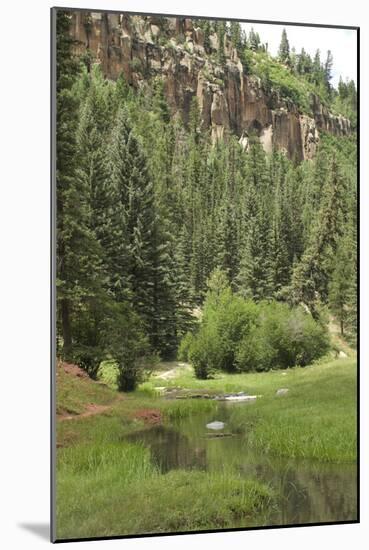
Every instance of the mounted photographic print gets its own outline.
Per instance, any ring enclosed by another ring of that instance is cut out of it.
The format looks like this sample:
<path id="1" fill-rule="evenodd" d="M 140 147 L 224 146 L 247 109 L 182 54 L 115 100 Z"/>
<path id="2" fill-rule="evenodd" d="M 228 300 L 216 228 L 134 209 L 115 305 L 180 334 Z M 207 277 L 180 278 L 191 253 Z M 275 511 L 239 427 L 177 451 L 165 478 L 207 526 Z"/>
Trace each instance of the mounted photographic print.
<path id="1" fill-rule="evenodd" d="M 52 541 L 61 541 L 358 522 L 357 403 L 357 84 L 358 28 L 71 9 L 52 8 Z"/>

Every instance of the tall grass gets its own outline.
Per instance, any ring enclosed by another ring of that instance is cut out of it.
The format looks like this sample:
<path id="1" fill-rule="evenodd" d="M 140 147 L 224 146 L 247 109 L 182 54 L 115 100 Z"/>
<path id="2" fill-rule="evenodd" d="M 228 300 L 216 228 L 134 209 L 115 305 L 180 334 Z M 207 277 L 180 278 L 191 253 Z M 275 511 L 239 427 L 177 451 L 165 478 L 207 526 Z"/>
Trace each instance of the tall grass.
<path id="1" fill-rule="evenodd" d="M 147 533 L 154 532 L 158 533 L 221 528 L 239 526 L 248 526 L 263 522 L 263 513 L 273 505 L 273 493 L 269 487 L 256 481 L 246 480 L 236 475 L 176 470 L 164 475 L 152 475 L 143 480 L 136 479 L 124 486 L 103 476 L 85 478 L 84 483 L 74 487 L 63 484 L 58 506 L 58 538 L 87 537 Z M 90 500 L 93 493 L 92 506 Z"/>
<path id="2" fill-rule="evenodd" d="M 260 398 L 251 407 L 237 407 L 232 410 L 230 422 L 242 429 L 250 445 L 263 452 L 276 456 L 295 458 L 307 458 L 321 461 L 342 463 L 356 461 L 356 363 L 351 360 L 343 360 L 319 365 L 308 369 L 292 369 L 283 379 L 279 378 L 279 385 L 289 388 L 289 394 L 279 398 L 275 394 L 276 384 L 272 393 L 266 385 L 266 398 Z"/>
<path id="3" fill-rule="evenodd" d="M 116 475 L 121 476 L 127 481 L 134 479 L 141 479 L 155 473 L 156 469 L 151 463 L 149 451 L 142 446 L 120 442 L 118 443 L 98 443 L 87 445 L 75 446 L 65 449 L 61 449 L 58 453 L 58 471 L 62 477 L 64 473 L 70 475 L 89 475 L 93 473 L 95 475 L 104 475 L 104 472 L 112 471 Z"/>
<path id="4" fill-rule="evenodd" d="M 216 411 L 218 408 L 218 404 L 215 400 L 205 399 L 185 399 L 181 400 L 174 400 L 169 402 L 167 406 L 163 408 L 164 417 L 170 420 L 186 418 L 193 414 Z"/>

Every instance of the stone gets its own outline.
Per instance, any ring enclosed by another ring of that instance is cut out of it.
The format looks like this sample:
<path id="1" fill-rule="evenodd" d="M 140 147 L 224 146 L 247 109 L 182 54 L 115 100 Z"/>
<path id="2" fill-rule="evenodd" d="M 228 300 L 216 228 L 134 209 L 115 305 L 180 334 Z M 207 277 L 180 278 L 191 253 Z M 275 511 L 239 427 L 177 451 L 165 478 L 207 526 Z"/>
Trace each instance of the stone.
<path id="1" fill-rule="evenodd" d="M 204 47 L 204 33 L 202 29 L 200 28 L 196 28 L 195 31 L 195 39 L 196 45 L 202 48 Z"/>
<path id="2" fill-rule="evenodd" d="M 339 358 L 347 358 L 348 356 L 345 352 L 341 350 L 338 355 Z"/>
<path id="3" fill-rule="evenodd" d="M 160 28 L 156 25 L 151 25 L 151 32 L 152 36 L 156 37 L 158 36 L 160 32 Z"/>
<path id="4" fill-rule="evenodd" d="M 236 395 L 232 396 L 229 396 L 225 398 L 225 401 L 237 402 L 252 401 L 256 400 L 257 398 L 257 396 L 255 395 L 251 396 L 247 395 Z"/>
<path id="5" fill-rule="evenodd" d="M 226 424 L 220 421 L 213 421 L 213 422 L 206 424 L 206 426 L 208 429 L 215 430 L 219 430 L 224 429 L 225 425 Z"/>
<path id="6" fill-rule="evenodd" d="M 281 388 L 276 391 L 276 396 L 281 396 L 286 395 L 289 391 L 289 389 L 287 388 Z"/>

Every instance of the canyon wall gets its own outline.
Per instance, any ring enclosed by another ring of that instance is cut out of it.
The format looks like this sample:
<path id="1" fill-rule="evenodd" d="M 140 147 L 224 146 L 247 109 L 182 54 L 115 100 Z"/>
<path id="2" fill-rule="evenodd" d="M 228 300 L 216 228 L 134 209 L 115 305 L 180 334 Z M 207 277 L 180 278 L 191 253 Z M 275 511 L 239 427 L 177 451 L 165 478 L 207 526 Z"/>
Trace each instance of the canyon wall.
<path id="1" fill-rule="evenodd" d="M 123 73 L 128 83 L 138 89 L 146 81 L 157 76 L 163 77 L 165 94 L 173 115 L 179 114 L 187 121 L 192 97 L 197 96 L 201 111 L 203 128 L 210 128 L 213 140 L 222 139 L 230 130 L 238 136 L 242 145 L 247 149 L 249 132 L 256 132 L 266 151 L 283 151 L 288 157 L 300 160 L 313 158 L 319 141 L 319 131 L 323 130 L 337 136 L 347 135 L 351 132 L 349 120 L 332 114 L 320 101 L 318 96 L 311 94 L 310 116 L 301 113 L 293 103 L 283 98 L 275 91 L 266 93 L 257 77 L 244 74 L 243 67 L 233 46 L 226 37 L 223 45 L 225 61 L 222 65 L 216 62 L 216 53 L 220 46 L 216 35 L 210 35 L 210 46 L 213 56 L 206 53 L 204 47 L 204 33 L 192 20 L 183 18 L 165 18 L 157 16 L 138 16 L 79 11 L 72 14 L 71 35 L 76 41 L 76 52 L 82 55 L 89 51 L 95 62 L 99 62 L 106 77 L 115 80 Z"/>

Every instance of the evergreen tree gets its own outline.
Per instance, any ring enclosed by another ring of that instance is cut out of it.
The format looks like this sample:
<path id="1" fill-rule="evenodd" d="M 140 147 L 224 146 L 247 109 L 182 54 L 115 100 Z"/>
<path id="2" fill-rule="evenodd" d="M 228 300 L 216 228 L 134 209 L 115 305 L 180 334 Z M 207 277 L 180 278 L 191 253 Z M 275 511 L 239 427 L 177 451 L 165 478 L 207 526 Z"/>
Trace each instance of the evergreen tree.
<path id="1" fill-rule="evenodd" d="M 283 63 L 287 65 L 290 65 L 291 60 L 290 59 L 290 53 L 289 42 L 287 36 L 286 29 L 284 28 L 282 32 L 282 35 L 278 53 L 279 60 Z"/>
<path id="2" fill-rule="evenodd" d="M 57 145 L 56 174 L 57 200 L 57 312 L 62 334 L 63 345 L 61 352 L 67 360 L 79 360 L 82 346 L 84 349 L 86 342 L 78 341 L 78 331 L 74 325 L 74 320 L 84 315 L 100 292 L 101 257 L 99 245 L 90 224 L 90 208 L 91 192 L 88 181 L 79 170 L 81 159 L 77 145 L 78 114 L 79 104 L 74 88 L 79 71 L 79 66 L 72 53 L 74 44 L 69 35 L 70 17 L 67 11 L 59 11 L 57 19 Z M 86 358 L 86 349 L 81 351 Z"/>
<path id="3" fill-rule="evenodd" d="M 324 66 L 324 75 L 325 83 L 327 90 L 330 95 L 331 92 L 331 84 L 330 82 L 332 77 L 333 57 L 333 56 L 330 50 L 328 50 L 326 60 Z"/>
<path id="4" fill-rule="evenodd" d="M 318 48 L 317 50 L 314 57 L 312 73 L 312 80 L 314 84 L 318 86 L 322 83 L 323 79 L 323 73 L 320 56 L 320 52 Z"/>
<path id="5" fill-rule="evenodd" d="M 236 22 L 237 21 L 232 21 L 230 24 L 230 35 L 232 43 L 234 47 L 237 51 L 239 54 L 242 50 L 243 45 L 242 40 L 242 31 L 240 23 Z"/>
<path id="6" fill-rule="evenodd" d="M 256 216 L 250 220 L 246 245 L 241 253 L 240 270 L 237 279 L 237 285 L 239 293 L 245 297 L 254 299 L 256 301 L 272 299 L 274 288 L 274 276 L 272 252 L 273 248 L 272 241 L 273 237 L 270 222 L 269 214 L 266 206 L 260 209 Z"/>
<path id="7" fill-rule="evenodd" d="M 336 316 L 340 324 L 341 335 L 344 335 L 349 315 L 349 309 L 350 293 L 353 276 L 354 262 L 353 263 L 352 250 L 353 244 L 349 236 L 340 242 L 334 261 L 334 268 L 329 286 L 329 304 L 331 309 Z"/>
<path id="8" fill-rule="evenodd" d="M 216 29 L 218 41 L 217 60 L 220 65 L 224 65 L 226 59 L 225 54 L 224 47 L 225 43 L 226 31 L 226 22 L 224 21 L 217 21 L 216 25 Z"/>
<path id="9" fill-rule="evenodd" d="M 210 50 L 210 36 L 212 32 L 212 28 L 211 24 L 209 20 L 205 20 L 203 24 L 204 40 L 204 48 L 206 52 L 209 52 Z"/>
<path id="10" fill-rule="evenodd" d="M 251 28 L 249 35 L 249 46 L 252 51 L 257 51 L 260 47 L 260 37 L 258 33 L 253 30 L 255 29 Z"/>
<path id="11" fill-rule="evenodd" d="M 334 157 L 331 164 L 331 173 L 330 178 L 325 187 L 317 222 L 312 231 L 310 241 L 299 263 L 294 269 L 290 299 L 294 303 L 304 302 L 311 310 L 314 315 L 318 316 L 318 304 L 322 301 L 326 304 L 328 297 L 328 286 L 333 267 L 333 257 L 336 251 L 339 236 L 342 235 L 343 222 L 345 218 L 345 208 L 342 200 L 344 191 L 342 177 Z"/>

